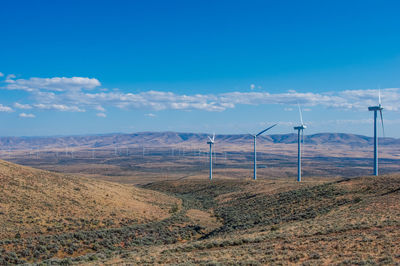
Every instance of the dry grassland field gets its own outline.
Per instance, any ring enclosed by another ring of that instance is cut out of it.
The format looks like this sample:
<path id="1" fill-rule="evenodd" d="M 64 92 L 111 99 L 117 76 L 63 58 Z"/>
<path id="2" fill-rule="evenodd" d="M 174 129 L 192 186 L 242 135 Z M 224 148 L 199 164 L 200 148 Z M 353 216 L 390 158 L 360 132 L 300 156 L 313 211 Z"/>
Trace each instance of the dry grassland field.
<path id="1" fill-rule="evenodd" d="M 1 151 L 0 174 L 0 264 L 44 263 L 48 264 L 137 265 L 162 264 L 185 265 L 224 265 L 229 264 L 259 265 L 271 264 L 338 265 L 393 264 L 400 263 L 400 156 L 396 138 L 382 141 L 380 167 L 382 176 L 372 177 L 371 140 L 342 135 L 328 141 L 326 135 L 306 138 L 303 156 L 303 182 L 296 182 L 296 140 L 274 142 L 270 136 L 260 140 L 258 151 L 258 180 L 252 180 L 252 140 L 244 136 L 232 143 L 228 137 L 215 145 L 214 180 L 208 180 L 208 148 L 202 136 L 186 136 L 183 144 L 177 141 L 167 142 L 171 137 L 152 136 L 149 132 L 135 142 L 128 136 L 107 136 L 100 140 L 87 137 L 83 140 L 71 137 L 70 143 L 54 141 L 14 139 L 10 144 L 18 148 L 9 149 L 4 139 Z M 147 145 L 140 145 L 147 138 Z"/>

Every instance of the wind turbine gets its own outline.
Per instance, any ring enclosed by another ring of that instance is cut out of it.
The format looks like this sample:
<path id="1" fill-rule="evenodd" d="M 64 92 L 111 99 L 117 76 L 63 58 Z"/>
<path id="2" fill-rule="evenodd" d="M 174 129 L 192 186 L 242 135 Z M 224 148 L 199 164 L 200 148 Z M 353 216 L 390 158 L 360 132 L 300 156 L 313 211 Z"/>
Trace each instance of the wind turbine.
<path id="1" fill-rule="evenodd" d="M 214 133 L 212 138 L 209 136 L 207 136 L 209 140 L 207 143 L 208 145 L 209 143 L 210 149 L 209 155 L 210 157 L 210 164 L 209 168 L 210 166 L 209 173 L 209 179 L 212 180 L 212 147 L 214 144 L 215 137 L 215 133 Z"/>
<path id="2" fill-rule="evenodd" d="M 379 92 L 378 106 L 374 106 L 368 107 L 368 110 L 374 112 L 374 173 L 372 173 L 376 176 L 378 176 L 378 145 L 377 126 L 377 113 L 379 110 L 380 114 L 381 122 L 382 124 L 383 136 L 385 135 L 384 131 L 384 127 L 382 110 L 384 109 L 381 104 L 381 100 L 380 89 Z"/>
<path id="3" fill-rule="evenodd" d="M 275 124 L 263 130 L 257 134 L 249 134 L 253 136 L 254 140 L 254 168 L 253 179 L 256 180 L 257 178 L 257 168 L 256 151 L 256 141 L 257 137 L 264 133 L 265 132 L 277 125 L 278 124 Z"/>
<path id="4" fill-rule="evenodd" d="M 304 126 L 300 105 L 298 105 L 299 110 L 300 118 L 301 125 L 299 126 L 293 127 L 295 128 L 293 129 L 298 131 L 298 174 L 297 181 L 300 182 L 301 182 L 301 173 L 302 175 L 301 166 L 301 144 L 303 141 L 303 130 L 307 128 L 305 124 Z"/>

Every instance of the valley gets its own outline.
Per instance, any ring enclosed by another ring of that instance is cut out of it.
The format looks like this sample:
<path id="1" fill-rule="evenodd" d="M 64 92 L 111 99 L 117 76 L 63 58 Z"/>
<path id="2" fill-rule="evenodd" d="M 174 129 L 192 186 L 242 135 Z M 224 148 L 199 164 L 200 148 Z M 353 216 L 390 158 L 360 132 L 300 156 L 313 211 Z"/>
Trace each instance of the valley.
<path id="1" fill-rule="evenodd" d="M 285 178 L 258 181 L 230 179 L 202 180 L 160 181 L 141 186 L 146 191 L 157 192 L 172 198 L 171 203 L 176 202 L 169 210 L 167 216 L 143 223 L 133 221 L 115 226 L 102 228 L 83 228 L 68 232 L 42 233 L 34 235 L 9 237 L 0 241 L 1 257 L 3 263 L 41 262 L 61 264 L 87 263 L 96 264 L 231 264 L 239 260 L 244 264 L 299 263 L 306 262 L 314 264 L 372 264 L 400 262 L 400 252 L 397 243 L 400 239 L 400 209 L 398 203 L 400 196 L 400 175 L 392 174 L 379 177 L 337 178 L 313 178 L 301 183 Z"/>

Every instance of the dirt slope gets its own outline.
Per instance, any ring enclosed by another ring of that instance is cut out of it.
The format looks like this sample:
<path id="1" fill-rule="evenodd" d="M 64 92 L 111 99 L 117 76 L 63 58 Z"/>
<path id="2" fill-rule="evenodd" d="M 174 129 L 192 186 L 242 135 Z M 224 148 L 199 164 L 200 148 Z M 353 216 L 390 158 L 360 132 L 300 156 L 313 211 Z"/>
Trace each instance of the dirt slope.
<path id="1" fill-rule="evenodd" d="M 148 186 L 158 190 L 178 193 L 193 206 L 198 206 L 206 211 L 210 208 L 223 225 L 195 241 L 165 246 L 154 246 L 149 250 L 140 250 L 107 260 L 107 263 L 118 264 L 136 263 L 141 264 L 151 263 L 170 264 L 202 264 L 206 265 L 233 264 L 240 262 L 245 265 L 268 265 L 272 264 L 285 265 L 355 265 L 396 264 L 400 263 L 400 192 L 400 173 L 375 177 L 364 177 L 326 182 L 307 181 L 300 184 L 294 182 L 281 180 L 252 182 L 228 180 L 224 181 L 202 182 L 187 181 L 179 183 L 175 182 L 156 183 Z"/>
<path id="2" fill-rule="evenodd" d="M 180 204 L 178 200 L 160 193 L 113 183 L 54 173 L 35 169 L 14 164 L 0 160 L 0 239 L 18 236 L 22 236 L 50 234 L 79 230 L 86 230 L 105 227 L 116 227 L 127 224 L 142 223 L 155 220 L 160 220 L 169 216 L 170 209 Z"/>
<path id="3" fill-rule="evenodd" d="M 170 216 L 166 219 L 145 224 L 122 226 L 117 228 L 83 231 L 34 237 L 15 238 L 8 240 L 0 240 L 0 264 L 32 263 L 41 262 L 51 264 L 79 263 L 86 265 L 91 262 L 97 265 L 151 265 L 155 264 L 192 265 L 233 265 L 239 263 L 246 265 L 293 265 L 297 264 L 312 265 L 359 265 L 400 264 L 400 173 L 376 177 L 363 177 L 352 179 L 305 178 L 304 182 L 298 183 L 294 179 L 246 180 L 225 179 L 168 181 L 146 184 L 144 188 L 174 195 L 182 200 L 182 204 L 173 206 Z"/>

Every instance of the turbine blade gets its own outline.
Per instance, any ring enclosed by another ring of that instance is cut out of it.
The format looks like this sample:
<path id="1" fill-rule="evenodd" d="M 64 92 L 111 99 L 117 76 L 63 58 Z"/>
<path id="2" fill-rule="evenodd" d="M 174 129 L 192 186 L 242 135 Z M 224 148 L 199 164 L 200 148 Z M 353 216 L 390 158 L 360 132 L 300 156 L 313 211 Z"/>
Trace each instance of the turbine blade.
<path id="1" fill-rule="evenodd" d="M 262 134 L 272 128 L 276 126 L 278 124 L 275 124 L 267 128 L 255 135 L 256 137 Z"/>
<path id="2" fill-rule="evenodd" d="M 207 136 L 210 141 L 213 142 L 213 141 L 210 136 Z"/>
<path id="3" fill-rule="evenodd" d="M 383 137 L 385 137 L 385 133 L 384 126 L 383 117 L 382 110 L 380 110 L 380 114 L 381 120 L 382 125 Z"/>
<path id="4" fill-rule="evenodd" d="M 380 86 L 378 91 L 378 95 L 379 99 L 378 97 L 379 105 L 381 105 L 381 95 Z"/>
<path id="5" fill-rule="evenodd" d="M 213 134 L 212 142 L 214 142 L 215 138 L 215 131 Z"/>
<path id="6" fill-rule="evenodd" d="M 301 108 L 299 102 L 298 104 L 299 113 L 300 117 L 301 125 L 303 125 L 303 120 Z"/>

